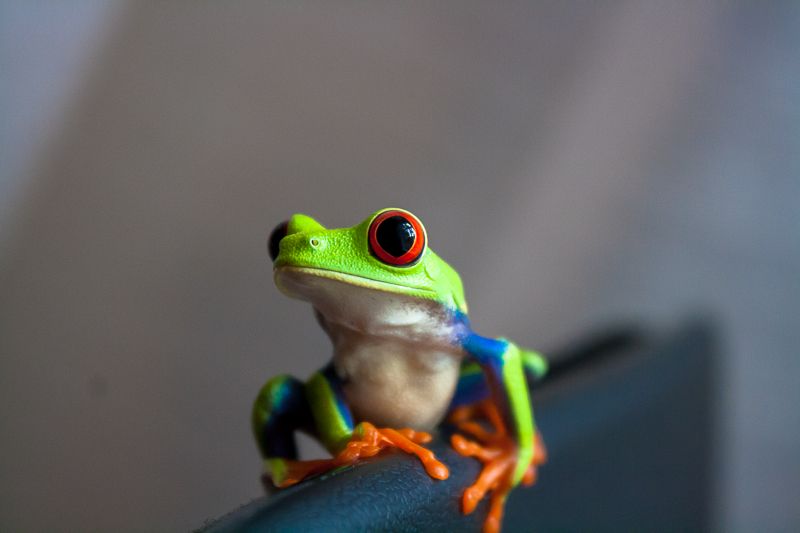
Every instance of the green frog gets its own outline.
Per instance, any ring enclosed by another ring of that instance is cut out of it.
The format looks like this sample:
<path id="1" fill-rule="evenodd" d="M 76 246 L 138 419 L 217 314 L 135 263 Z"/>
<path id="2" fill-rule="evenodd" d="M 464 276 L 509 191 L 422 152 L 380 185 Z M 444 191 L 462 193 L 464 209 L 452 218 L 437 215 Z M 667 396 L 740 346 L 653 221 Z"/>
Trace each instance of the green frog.
<path id="1" fill-rule="evenodd" d="M 286 295 L 310 302 L 318 322 L 333 342 L 333 359 L 305 382 L 285 374 L 271 379 L 260 391 L 253 408 L 252 425 L 265 465 L 264 478 L 281 488 L 395 447 L 418 458 L 431 478 L 447 480 L 450 470 L 424 445 L 431 440 L 430 431 L 447 418 L 457 429 L 450 441 L 457 453 L 478 459 L 484 465 L 476 481 L 462 493 L 462 511 L 469 514 L 487 494 L 490 500 L 484 532 L 500 531 L 504 502 L 514 486 L 534 483 L 537 467 L 546 460 L 545 448 L 535 426 L 528 390 L 528 380 L 541 378 L 548 369 L 547 361 L 537 352 L 524 349 L 505 339 L 481 336 L 471 329 L 462 283 L 458 273 L 429 248 L 426 230 L 416 216 L 403 209 L 389 208 L 377 211 L 352 228 L 328 229 L 307 215 L 296 214 L 273 231 L 269 244 L 276 286 Z M 329 459 L 298 461 L 294 433 L 301 430 L 317 438 L 332 455 Z"/>

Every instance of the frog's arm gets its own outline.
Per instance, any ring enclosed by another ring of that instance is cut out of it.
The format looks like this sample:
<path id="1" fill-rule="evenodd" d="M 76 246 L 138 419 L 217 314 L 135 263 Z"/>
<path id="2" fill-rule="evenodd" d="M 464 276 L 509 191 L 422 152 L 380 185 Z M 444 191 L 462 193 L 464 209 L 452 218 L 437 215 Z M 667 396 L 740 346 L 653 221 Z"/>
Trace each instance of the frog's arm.
<path id="1" fill-rule="evenodd" d="M 480 365 L 489 386 L 490 396 L 498 410 L 508 436 L 516 442 L 516 463 L 513 470 L 511 482 L 514 486 L 521 481 L 533 457 L 533 441 L 535 428 L 525 375 L 522 352 L 517 346 L 503 339 L 494 339 L 480 336 L 472 333 L 463 341 L 463 348 Z"/>
<path id="2" fill-rule="evenodd" d="M 534 449 L 536 435 L 525 373 L 526 363 L 534 374 L 542 374 L 546 368 L 541 357 L 519 349 L 516 345 L 503 339 L 492 339 L 469 333 L 461 341 L 462 349 L 478 364 L 484 375 L 488 398 L 476 405 L 456 408 L 449 419 L 460 429 L 477 442 L 457 433 L 452 435 L 451 442 L 455 450 L 462 455 L 475 457 L 484 464 L 477 480 L 462 494 L 462 510 L 466 513 L 471 513 L 482 499 L 491 491 L 489 509 L 483 530 L 487 532 L 499 532 L 505 502 L 510 490 L 522 481 L 528 484 L 535 480 L 536 466 L 544 461 L 544 450 L 537 438 Z M 494 433 L 488 432 L 484 426 L 471 418 L 476 411 L 494 427 Z M 473 383 L 481 383 L 477 378 L 472 378 Z"/>

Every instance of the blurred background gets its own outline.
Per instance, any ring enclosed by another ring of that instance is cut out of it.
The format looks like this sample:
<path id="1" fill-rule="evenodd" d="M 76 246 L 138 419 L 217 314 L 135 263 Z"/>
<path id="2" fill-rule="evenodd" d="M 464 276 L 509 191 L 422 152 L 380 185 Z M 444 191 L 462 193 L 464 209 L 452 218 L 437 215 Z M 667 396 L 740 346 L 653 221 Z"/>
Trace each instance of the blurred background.
<path id="1" fill-rule="evenodd" d="M 306 212 L 332 227 L 353 225 L 378 208 L 398 205 L 416 213 L 426 225 L 432 247 L 462 274 L 476 328 L 539 348 L 561 347 L 580 334 L 622 318 L 667 328 L 698 311 L 716 318 L 723 343 L 717 525 L 724 531 L 796 531 L 800 525 L 800 280 L 800 2 L 451 2 L 398 4 L 351 2 L 137 2 L 3 0 L 0 4 L 0 453 L 0 531 L 177 531 L 191 529 L 260 494 L 258 456 L 248 428 L 251 400 L 268 377 L 285 371 L 304 378 L 328 360 L 330 347 L 306 304 L 287 300 L 273 286 L 265 242 L 273 226 L 294 212 Z"/>

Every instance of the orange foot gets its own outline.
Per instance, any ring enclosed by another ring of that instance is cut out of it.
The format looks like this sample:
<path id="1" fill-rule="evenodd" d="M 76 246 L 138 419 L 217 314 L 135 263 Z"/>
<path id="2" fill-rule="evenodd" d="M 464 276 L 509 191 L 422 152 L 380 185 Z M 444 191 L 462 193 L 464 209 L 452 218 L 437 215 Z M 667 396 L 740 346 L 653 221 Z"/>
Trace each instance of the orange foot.
<path id="1" fill-rule="evenodd" d="M 479 443 L 455 433 L 451 438 L 451 445 L 461 456 L 474 457 L 483 463 L 482 470 L 474 484 L 465 490 L 462 497 L 462 509 L 465 514 L 472 513 L 480 501 L 491 491 L 489 511 L 482 530 L 486 533 L 495 533 L 500 531 L 505 500 L 514 485 L 514 474 L 517 464 L 517 454 L 518 446 L 514 439 L 508 435 L 501 417 L 495 405 L 488 401 L 472 406 L 461 408 L 452 413 L 450 420 L 460 430 L 477 439 Z M 546 451 L 538 432 L 535 438 L 533 456 L 522 479 L 523 485 L 532 485 L 536 478 L 536 467 L 546 461 Z M 494 431 L 489 431 L 480 423 L 475 420 L 476 416 L 485 419 L 493 426 Z"/>
<path id="2" fill-rule="evenodd" d="M 398 448 L 407 453 L 415 455 L 419 458 L 428 474 L 433 478 L 443 480 L 449 478 L 449 470 L 446 465 L 437 460 L 434 453 L 420 445 L 431 441 L 431 435 L 424 432 L 418 432 L 408 428 L 398 430 L 389 428 L 377 428 L 368 422 L 362 422 L 357 427 L 345 448 L 334 457 L 330 459 L 303 461 L 285 460 L 286 471 L 280 480 L 273 479 L 277 487 L 283 488 L 293 485 L 308 477 L 326 472 L 338 467 L 352 465 L 360 459 L 373 456 L 388 448 Z"/>

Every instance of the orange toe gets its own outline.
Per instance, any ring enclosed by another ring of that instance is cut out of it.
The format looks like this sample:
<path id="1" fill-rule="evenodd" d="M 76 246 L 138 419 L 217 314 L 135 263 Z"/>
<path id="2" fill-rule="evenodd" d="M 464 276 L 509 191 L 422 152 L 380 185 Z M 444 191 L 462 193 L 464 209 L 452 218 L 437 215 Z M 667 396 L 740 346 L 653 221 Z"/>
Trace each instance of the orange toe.
<path id="1" fill-rule="evenodd" d="M 489 509 L 483 528 L 484 533 L 498 532 L 501 528 L 504 505 L 508 494 L 514 485 L 514 477 L 518 461 L 518 443 L 507 433 L 499 413 L 494 405 L 486 402 L 463 411 L 450 420 L 462 431 L 477 440 L 472 440 L 459 434 L 452 435 L 451 443 L 456 452 L 463 456 L 474 457 L 483 463 L 481 471 L 475 482 L 465 490 L 462 496 L 462 511 L 466 514 L 473 512 L 482 499 L 490 494 Z M 522 480 L 523 485 L 532 485 L 536 479 L 536 467 L 546 461 L 546 451 L 540 436 L 537 432 L 533 445 L 533 454 Z M 483 415 L 482 420 L 489 423 L 494 429 L 493 433 L 478 421 L 465 418 L 467 414 L 472 415 L 477 413 Z"/>
<path id="2" fill-rule="evenodd" d="M 376 429 L 380 436 L 388 445 L 401 449 L 407 453 L 415 455 L 422 463 L 427 473 L 432 477 L 436 479 L 443 480 L 449 478 L 449 470 L 446 465 L 440 462 L 430 450 L 419 445 L 413 439 L 406 436 L 400 431 L 389 428 Z M 425 433 L 419 442 L 426 442 L 430 441 L 430 435 Z"/>
<path id="3" fill-rule="evenodd" d="M 449 470 L 446 465 L 440 462 L 431 451 L 419 445 L 432 441 L 431 435 L 425 432 L 421 432 L 406 428 L 397 430 L 389 428 L 377 428 L 370 423 L 362 422 L 347 444 L 335 457 L 328 459 L 304 461 L 286 460 L 286 475 L 277 486 L 283 488 L 293 485 L 309 477 L 327 472 L 335 468 L 352 465 L 361 459 L 374 456 L 387 448 L 397 448 L 418 457 L 428 474 L 433 478 L 442 480 L 449 478 Z"/>
<path id="4" fill-rule="evenodd" d="M 507 437 L 485 444 L 480 444 L 466 439 L 459 435 L 453 435 L 451 442 L 455 450 L 462 455 L 476 458 L 484 464 L 477 479 L 470 487 L 466 489 L 462 497 L 462 509 L 465 514 L 472 513 L 480 501 L 491 491 L 496 491 L 506 485 L 511 486 L 516 465 L 517 450 L 515 442 Z"/>

